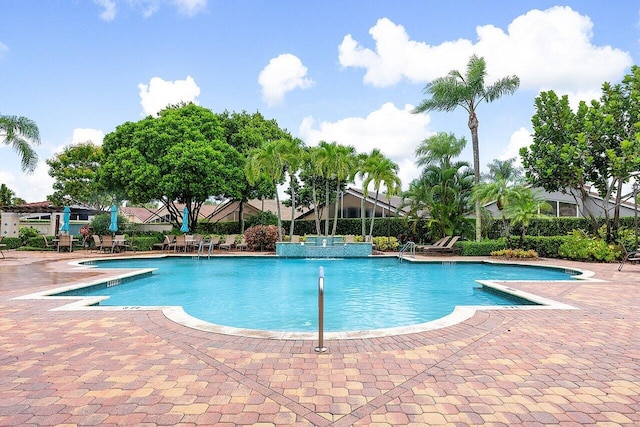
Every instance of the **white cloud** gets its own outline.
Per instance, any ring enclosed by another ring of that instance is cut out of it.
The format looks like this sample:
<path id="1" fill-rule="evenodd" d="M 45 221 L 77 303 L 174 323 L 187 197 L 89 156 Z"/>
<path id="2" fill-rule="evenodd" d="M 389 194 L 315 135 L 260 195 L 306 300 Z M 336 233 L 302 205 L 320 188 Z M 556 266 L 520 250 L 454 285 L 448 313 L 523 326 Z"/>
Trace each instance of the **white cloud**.
<path id="1" fill-rule="evenodd" d="M 105 21 L 109 22 L 115 19 L 116 13 L 116 4 L 114 0 L 94 0 L 94 3 L 103 8 L 101 15 L 100 13 L 100 18 Z"/>
<path id="2" fill-rule="evenodd" d="M 532 132 L 523 127 L 522 127 L 511 135 L 509 144 L 502 152 L 499 157 L 499 160 L 507 160 L 511 158 L 516 158 L 516 163 L 518 166 L 522 166 L 521 158 L 519 152 L 520 148 L 524 147 L 528 147 L 533 141 Z"/>
<path id="3" fill-rule="evenodd" d="M 140 9 L 143 16 L 147 18 L 156 13 L 160 8 L 162 4 L 168 4 L 174 6 L 180 14 L 191 17 L 196 15 L 207 8 L 208 0 L 126 0 L 126 3 L 133 9 Z M 100 18 L 109 22 L 115 20 L 117 9 L 117 0 L 93 0 L 95 4 L 103 8 Z M 124 2 L 120 0 L 120 3 Z"/>
<path id="4" fill-rule="evenodd" d="M 138 87 L 140 91 L 141 104 L 145 115 L 154 115 L 171 104 L 177 104 L 181 102 L 192 102 L 197 104 L 197 98 L 200 94 L 200 89 L 191 76 L 187 76 L 185 80 L 166 81 L 159 77 L 153 77 L 148 84 L 139 84 Z"/>
<path id="5" fill-rule="evenodd" d="M 4 183 L 14 192 L 16 197 L 20 197 L 28 202 L 38 202 L 46 200 L 46 196 L 53 193 L 53 187 L 54 179 L 48 175 L 49 166 L 43 160 L 40 160 L 33 174 L 21 174 L 19 178 L 9 172 L 0 171 L 0 182 Z"/>
<path id="6" fill-rule="evenodd" d="M 1 59 L 4 55 L 6 51 L 7 53 L 9 50 L 8 45 L 7 47 L 4 43 L 0 42 L 0 57 Z"/>
<path id="7" fill-rule="evenodd" d="M 264 102 L 271 106 L 283 103 L 285 94 L 297 88 L 301 89 L 305 89 L 313 85 L 314 81 L 306 77 L 307 73 L 307 67 L 305 67 L 297 56 L 290 54 L 282 54 L 277 57 L 270 60 L 268 65 L 261 71 L 258 80 L 261 87 L 262 97 Z"/>
<path id="8" fill-rule="evenodd" d="M 387 18 L 380 19 L 369 31 L 376 45 L 375 51 L 362 46 L 349 35 L 345 36 L 339 48 L 339 61 L 345 67 L 358 67 L 366 69 L 364 82 L 379 87 L 391 86 L 405 79 L 415 83 L 423 83 L 445 75 L 452 69 L 464 70 L 468 58 L 474 53 L 484 57 L 487 62 L 488 82 L 493 78 L 514 74 L 520 77 L 522 87 L 537 90 L 556 90 L 570 92 L 593 91 L 598 89 L 604 81 L 611 81 L 620 78 L 632 63 L 630 53 L 608 46 L 596 46 L 591 43 L 593 23 L 588 16 L 581 15 L 568 7 L 553 7 L 546 10 L 532 10 L 514 19 L 505 31 L 492 25 L 477 26 L 476 30 L 478 38 L 475 44 L 465 39 L 452 40 L 435 46 L 410 39 L 403 26 L 395 24 Z"/>
<path id="9" fill-rule="evenodd" d="M 176 6 L 178 8 L 179 12 L 187 16 L 193 16 L 197 14 L 201 11 L 205 9 L 207 5 L 207 0 L 173 0 L 173 2 Z"/>
<path id="10" fill-rule="evenodd" d="M 91 142 L 96 145 L 102 145 L 103 140 L 105 135 L 102 130 L 86 128 L 76 128 L 73 132 L 72 140 L 71 144 L 76 144 L 88 142 Z"/>
<path id="11" fill-rule="evenodd" d="M 315 146 L 322 140 L 329 142 L 335 141 L 341 144 L 354 146 L 358 152 L 369 153 L 373 148 L 378 148 L 388 157 L 399 165 L 403 188 L 407 188 L 409 182 L 419 176 L 419 170 L 415 165 L 415 149 L 419 143 L 435 133 L 427 129 L 431 118 L 426 114 L 411 114 L 413 106 L 407 105 L 402 109 L 398 108 L 392 103 L 386 103 L 377 110 L 372 112 L 365 117 L 352 117 L 339 120 L 335 122 L 322 122 L 317 125 L 312 117 L 306 117 L 302 122 L 299 128 L 299 135 L 309 146 Z"/>

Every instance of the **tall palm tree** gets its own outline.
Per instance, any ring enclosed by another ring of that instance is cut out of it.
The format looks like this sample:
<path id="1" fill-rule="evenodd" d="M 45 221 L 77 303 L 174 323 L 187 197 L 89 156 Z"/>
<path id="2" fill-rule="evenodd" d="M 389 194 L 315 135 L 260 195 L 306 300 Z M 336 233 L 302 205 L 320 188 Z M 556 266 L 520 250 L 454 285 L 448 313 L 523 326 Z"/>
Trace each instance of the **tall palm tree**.
<path id="1" fill-rule="evenodd" d="M 295 179 L 295 175 L 300 169 L 305 161 L 306 152 L 302 140 L 298 138 L 282 139 L 279 149 L 280 147 L 281 156 L 290 180 L 291 212 L 291 218 L 289 236 L 293 235 L 294 231 L 295 210 L 296 206 Z"/>
<path id="2" fill-rule="evenodd" d="M 347 181 L 352 180 L 355 175 L 353 171 L 357 161 L 355 147 L 338 144 L 337 145 L 335 161 L 333 167 L 333 176 L 336 180 L 336 184 L 334 210 L 334 217 L 332 235 L 336 235 L 337 224 L 339 209 L 339 203 L 342 184 Z"/>
<path id="3" fill-rule="evenodd" d="M 542 212 L 550 211 L 551 207 L 544 199 L 537 195 L 529 188 L 518 186 L 518 191 L 513 192 L 508 205 L 505 208 L 505 215 L 511 220 L 512 224 L 521 224 L 520 248 L 524 243 L 524 239 L 526 235 L 526 231 L 532 219 L 545 216 Z"/>
<path id="4" fill-rule="evenodd" d="M 423 92 L 431 97 L 425 99 L 414 109 L 414 113 L 433 111 L 452 111 L 459 107 L 464 108 L 468 114 L 468 126 L 471 132 L 472 140 L 474 173 L 476 184 L 480 182 L 480 169 L 478 131 L 479 121 L 476 114 L 477 107 L 483 101 L 492 102 L 504 95 L 514 93 L 519 86 L 520 80 L 516 75 L 501 78 L 491 85 L 485 87 L 486 65 L 484 58 L 472 55 L 467 65 L 467 70 L 464 76 L 457 70 L 451 70 L 447 76 L 438 78 L 427 84 Z M 480 202 L 478 199 L 475 204 L 476 222 L 476 240 L 481 240 L 481 219 Z"/>
<path id="5" fill-rule="evenodd" d="M 0 143 L 13 146 L 20 156 L 22 170 L 30 173 L 34 171 L 37 165 L 38 157 L 32 145 L 40 145 L 39 129 L 34 121 L 25 117 L 16 116 L 0 115 Z"/>
<path id="6" fill-rule="evenodd" d="M 397 164 L 384 156 L 369 170 L 370 181 L 373 182 L 374 188 L 376 193 L 374 202 L 372 218 L 371 217 L 369 235 L 373 236 L 373 230 L 376 210 L 379 197 L 379 193 L 383 184 L 386 189 L 386 193 L 388 198 L 396 194 L 400 191 L 401 183 L 400 179 L 397 174 L 398 174 L 399 168 Z"/>
<path id="7" fill-rule="evenodd" d="M 329 214 L 327 210 L 329 205 L 330 197 L 330 193 L 329 184 L 333 174 L 335 159 L 337 156 L 337 142 L 329 143 L 321 140 L 317 148 L 314 152 L 314 161 L 316 173 L 324 179 L 325 183 L 325 197 L 324 210 L 325 222 L 324 231 L 325 235 L 329 235 Z"/>
<path id="8" fill-rule="evenodd" d="M 278 229 L 279 241 L 283 241 L 282 230 L 282 226 L 279 197 L 277 189 L 277 185 L 282 181 L 284 175 L 285 165 L 282 154 L 284 142 L 282 140 L 268 141 L 260 147 L 250 151 L 247 162 L 245 165 L 245 172 L 247 179 L 251 185 L 255 184 L 262 176 L 267 177 L 273 185 L 275 191 L 276 205 L 278 221 Z"/>
<path id="9" fill-rule="evenodd" d="M 376 165 L 384 160 L 385 158 L 381 151 L 377 148 L 372 150 L 370 154 L 360 154 L 358 157 L 359 164 L 357 170 L 358 170 L 357 174 L 363 181 L 363 196 L 361 199 L 361 229 L 362 237 L 364 240 L 366 232 L 365 221 L 366 215 L 365 200 L 369 195 L 369 185 L 373 179 L 373 175 L 376 169 Z M 375 208 L 372 215 L 375 216 Z"/>

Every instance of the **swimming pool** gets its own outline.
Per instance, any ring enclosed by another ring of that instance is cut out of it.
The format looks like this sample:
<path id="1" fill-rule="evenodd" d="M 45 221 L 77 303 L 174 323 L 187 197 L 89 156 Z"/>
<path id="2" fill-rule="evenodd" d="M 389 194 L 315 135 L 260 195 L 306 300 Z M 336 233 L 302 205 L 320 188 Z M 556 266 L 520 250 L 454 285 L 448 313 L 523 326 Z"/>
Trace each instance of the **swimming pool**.
<path id="1" fill-rule="evenodd" d="M 129 306 L 182 306 L 187 314 L 203 321 L 242 329 L 303 332 L 315 331 L 318 327 L 318 270 L 322 265 L 325 275 L 325 330 L 338 332 L 383 329 L 423 323 L 449 315 L 456 306 L 512 306 L 531 302 L 482 289 L 476 280 L 568 280 L 578 272 L 550 268 L 480 263 L 421 263 L 399 262 L 396 258 L 323 260 L 252 257 L 218 257 L 211 259 L 187 257 L 170 257 L 165 259 L 151 258 L 101 261 L 92 264 L 98 267 L 113 268 L 158 268 L 152 275 L 133 280 L 98 285 L 63 293 L 59 295 L 110 296 L 100 305 Z"/>

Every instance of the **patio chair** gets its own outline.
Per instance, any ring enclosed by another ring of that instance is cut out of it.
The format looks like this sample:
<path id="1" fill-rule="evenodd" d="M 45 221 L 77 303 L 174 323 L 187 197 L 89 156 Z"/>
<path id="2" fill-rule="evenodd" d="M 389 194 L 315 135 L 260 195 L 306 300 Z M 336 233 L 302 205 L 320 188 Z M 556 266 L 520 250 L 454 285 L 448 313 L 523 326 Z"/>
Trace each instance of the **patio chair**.
<path id="1" fill-rule="evenodd" d="M 58 240 L 57 251 L 60 252 L 65 248 L 70 252 L 74 251 L 73 250 L 72 243 L 72 236 L 68 235 L 60 235 Z"/>
<path id="2" fill-rule="evenodd" d="M 624 256 L 618 268 L 618 271 L 621 271 L 625 263 L 633 263 L 640 262 L 640 251 L 637 250 L 635 251 L 628 252 L 624 246 L 623 244 L 622 247 L 624 252 Z"/>
<path id="3" fill-rule="evenodd" d="M 116 235 L 113 241 L 113 249 L 119 251 L 125 251 L 131 248 L 130 244 L 128 243 L 125 234 L 120 234 L 122 235 Z"/>
<path id="4" fill-rule="evenodd" d="M 220 244 L 219 247 L 220 249 L 228 250 L 230 251 L 235 245 L 236 234 L 232 234 L 226 236 L 225 242 Z"/>
<path id="5" fill-rule="evenodd" d="M 353 235 L 345 235 L 344 238 L 344 243 L 355 243 L 355 236 Z"/>
<path id="6" fill-rule="evenodd" d="M 6 248 L 6 244 L 4 244 L 0 243 L 0 254 L 2 255 L 2 258 L 6 258 L 5 257 L 3 250 Z M 0 242 L 1 242 L 4 237 L 5 236 L 0 236 Z"/>
<path id="7" fill-rule="evenodd" d="M 173 246 L 174 246 L 174 252 L 178 252 L 180 250 L 186 253 L 188 244 L 186 238 L 185 234 L 176 236 L 175 242 Z"/>
<path id="8" fill-rule="evenodd" d="M 47 249 L 52 249 L 56 248 L 56 246 L 54 242 L 49 242 L 46 235 L 45 237 L 43 234 L 44 245 L 44 249 L 49 250 Z"/>
<path id="9" fill-rule="evenodd" d="M 298 235 L 291 235 L 290 238 L 290 242 L 293 243 L 300 243 L 300 236 Z"/>
<path id="10" fill-rule="evenodd" d="M 429 249 L 438 248 L 444 247 L 448 241 L 453 237 L 451 236 L 445 236 L 434 243 L 430 245 L 416 245 L 416 250 L 419 251 L 428 251 Z"/>
<path id="11" fill-rule="evenodd" d="M 103 235 L 101 238 L 101 243 L 100 250 L 105 252 L 109 251 L 113 254 L 114 245 L 114 241 L 112 235 Z"/>
<path id="12" fill-rule="evenodd" d="M 447 244 L 439 247 L 432 247 L 427 249 L 426 252 L 436 253 L 441 254 L 454 254 L 457 250 L 454 246 L 456 242 L 460 239 L 460 236 L 453 236 L 448 242 Z"/>

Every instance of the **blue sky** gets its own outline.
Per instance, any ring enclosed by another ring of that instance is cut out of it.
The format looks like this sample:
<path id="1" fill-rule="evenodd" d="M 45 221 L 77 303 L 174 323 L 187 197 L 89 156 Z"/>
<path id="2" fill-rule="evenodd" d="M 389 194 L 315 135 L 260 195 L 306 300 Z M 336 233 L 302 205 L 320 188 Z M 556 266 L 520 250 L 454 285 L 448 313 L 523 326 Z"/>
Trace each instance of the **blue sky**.
<path id="1" fill-rule="evenodd" d="M 434 1 L 418 0 L 281 1 L 143 0 L 25 0 L 3 2 L 0 32 L 0 114 L 28 116 L 39 125 L 42 142 L 37 148 L 40 164 L 31 176 L 20 172 L 18 155 L 8 146 L 0 145 L 0 183 L 4 183 L 29 202 L 43 201 L 52 191 L 46 160 L 69 144 L 90 140 L 97 143 L 120 124 L 154 114 L 167 104 L 190 100 L 214 111 L 258 111 L 312 146 L 323 140 L 354 145 L 360 153 L 377 147 L 399 164 L 404 189 L 418 174 L 413 153 L 418 143 L 437 132 L 451 132 L 470 141 L 462 159 L 472 162 L 470 138 L 465 111 L 416 115 L 408 113 L 422 98 L 423 85 L 455 68 L 463 71 L 471 54 L 486 57 L 490 79 L 515 74 L 522 80 L 517 94 L 479 107 L 480 164 L 515 156 L 518 148 L 530 142 L 534 98 L 542 89 L 568 95 L 573 103 L 598 97 L 603 81 L 617 82 L 639 61 L 640 7 L 636 2 L 471 0 Z"/>

